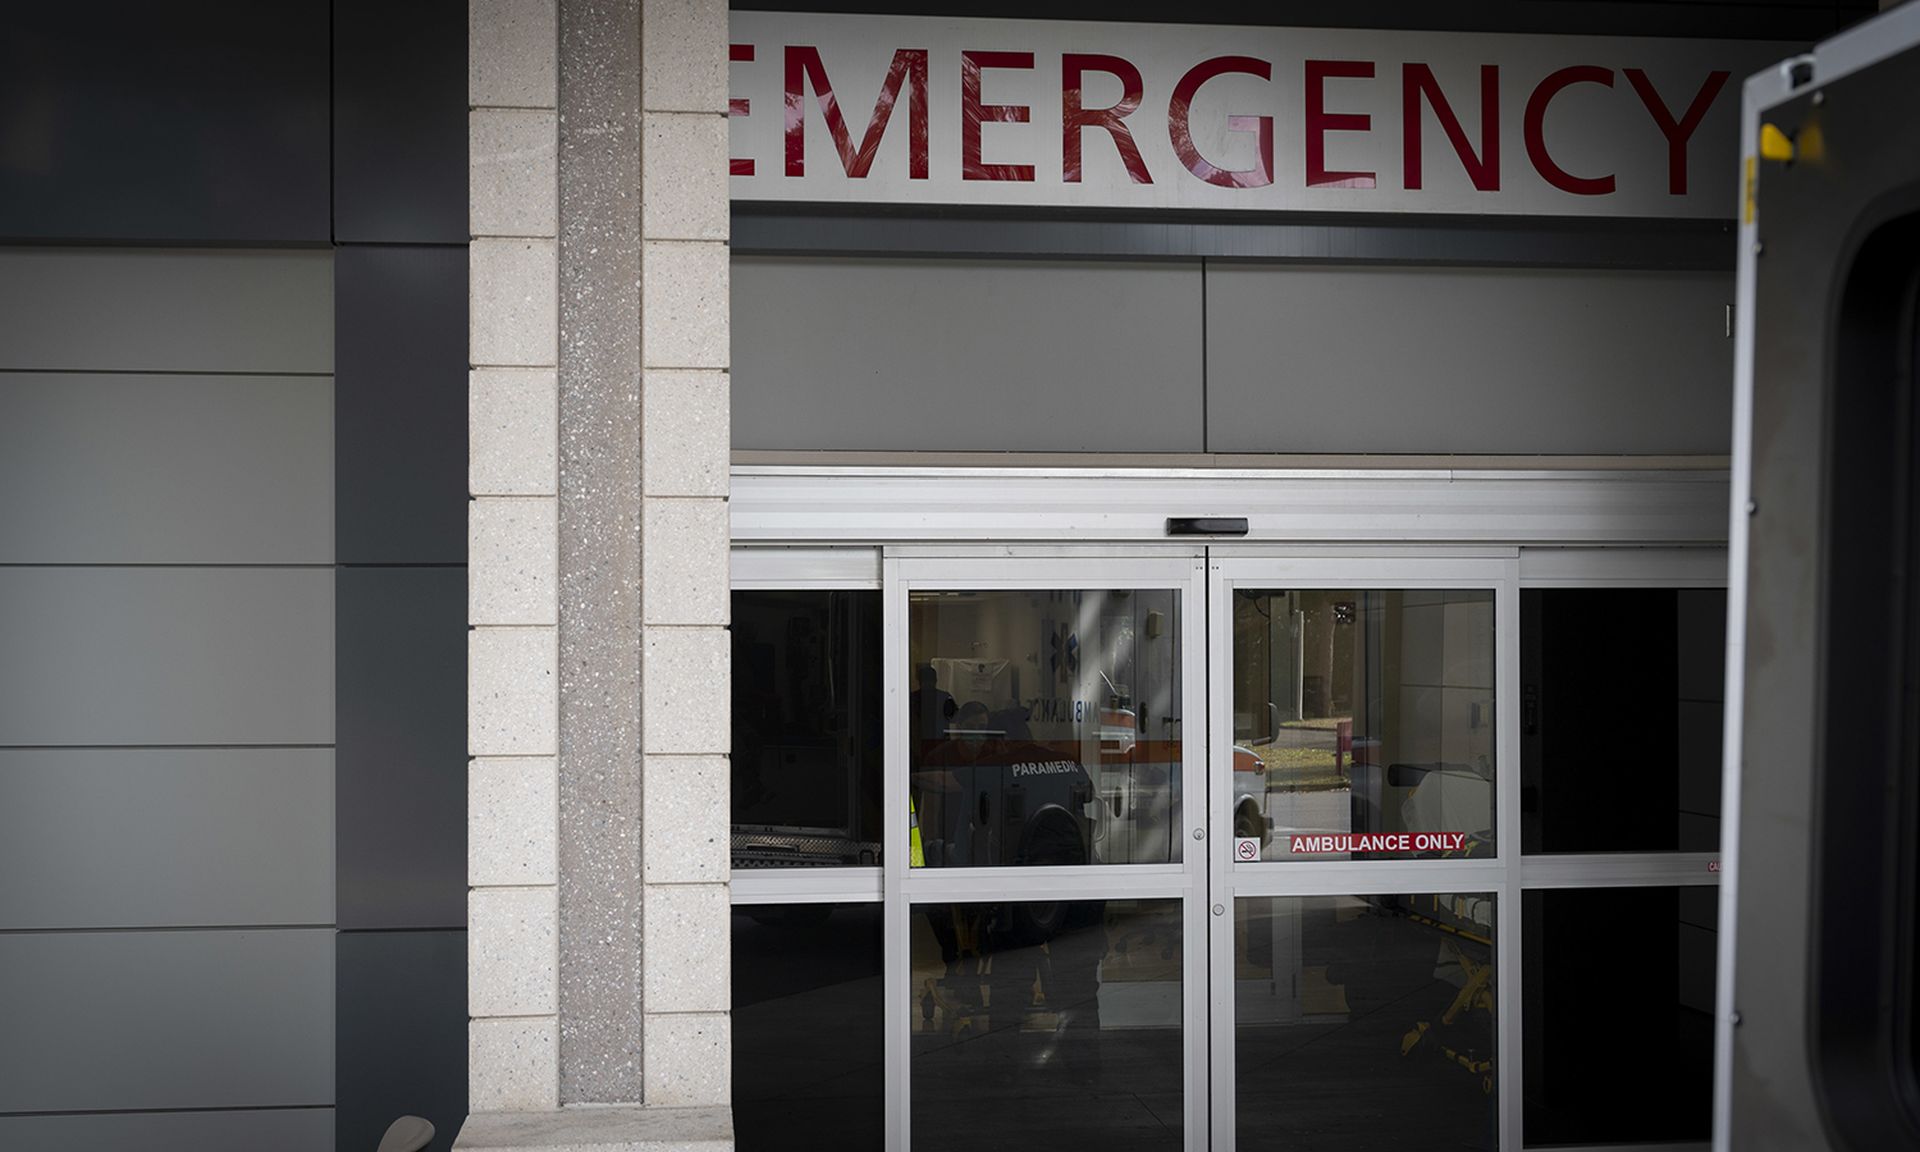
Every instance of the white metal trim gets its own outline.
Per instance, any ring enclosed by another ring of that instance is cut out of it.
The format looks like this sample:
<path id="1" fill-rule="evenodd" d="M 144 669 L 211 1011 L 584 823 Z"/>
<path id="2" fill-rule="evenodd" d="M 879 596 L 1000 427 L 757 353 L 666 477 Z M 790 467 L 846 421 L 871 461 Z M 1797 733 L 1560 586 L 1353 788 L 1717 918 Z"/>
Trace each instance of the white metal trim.
<path id="1" fill-rule="evenodd" d="M 813 548 L 770 546 L 736 547 L 730 551 L 731 587 L 738 589 L 880 588 L 882 580 L 880 549 L 872 547 Z"/>
<path id="2" fill-rule="evenodd" d="M 1520 557 L 1506 563 L 1495 603 L 1495 819 L 1501 875 L 1496 897 L 1495 970 L 1496 1035 L 1495 1056 L 1500 1102 L 1500 1148 L 1507 1150 L 1518 1149 L 1522 1143 L 1524 1119 L 1523 1001 L 1524 957 L 1518 877 L 1522 859 L 1522 769 L 1519 737 L 1521 644 L 1520 637 Z"/>
<path id="3" fill-rule="evenodd" d="M 763 904 L 840 903 L 878 902 L 884 898 L 882 868 L 864 868 L 734 869 L 729 881 L 731 903 L 735 905 Z"/>
<path id="4" fill-rule="evenodd" d="M 910 869 L 902 888 L 910 904 L 972 903 L 1049 900 L 1151 899 L 1179 897 L 1191 887 L 1182 864 L 1165 865 L 1120 865 Z"/>
<path id="5" fill-rule="evenodd" d="M 1392 860 L 1370 861 L 1310 861 L 1274 866 L 1234 866 L 1231 872 L 1234 898 L 1342 896 L 1497 892 L 1506 878 L 1507 866 L 1495 859 L 1481 861 L 1442 861 Z"/>
<path id="6" fill-rule="evenodd" d="M 1167 542 L 1166 521 L 1171 516 L 1238 515 L 1249 519 L 1248 542 L 1517 544 L 1719 544 L 1726 536 L 1727 474 L 1713 471 L 1503 472 L 1284 470 L 740 467 L 733 470 L 731 518 L 735 543 L 952 543 Z"/>
<path id="7" fill-rule="evenodd" d="M 1391 557 L 1328 558 L 1287 555 L 1243 556 L 1237 549 L 1222 556 L 1214 565 L 1224 578 L 1223 595 L 1238 587 L 1266 587 L 1403 590 L 1498 589 L 1506 582 L 1511 560 L 1444 557 L 1422 558 L 1416 554 Z"/>
<path id="8" fill-rule="evenodd" d="M 1743 93 L 1740 135 L 1742 186 L 1737 249 L 1731 487 L 1728 520 L 1729 572 L 1724 686 L 1721 845 L 1722 865 L 1718 923 L 1712 1119 L 1713 1146 L 1716 1152 L 1730 1152 L 1732 1070 L 1734 1057 L 1734 1035 L 1738 885 L 1742 769 L 1741 765 L 1749 529 L 1747 509 L 1751 501 L 1752 423 L 1756 268 L 1754 248 L 1758 241 L 1757 212 L 1746 211 L 1744 174 L 1748 165 L 1756 164 L 1760 111 L 1766 101 L 1787 86 L 1783 69 L 1749 77 Z"/>
<path id="9" fill-rule="evenodd" d="M 1721 878 L 1718 853 L 1685 853 L 1637 854 L 1533 855 L 1522 857 L 1519 883 L 1523 889 L 1719 886 Z"/>
<path id="10" fill-rule="evenodd" d="M 883 974 L 885 1043 L 884 1106 L 886 1145 L 889 1152 L 909 1152 L 911 1133 L 908 1064 L 911 1054 L 911 1001 L 910 910 L 902 888 L 909 858 L 908 769 L 908 731 L 900 719 L 907 707 L 902 688 L 908 678 L 906 592 L 899 578 L 898 561 L 884 560 L 883 565 L 883 723 L 885 755 L 883 762 L 883 851 L 884 927 Z"/>
<path id="11" fill-rule="evenodd" d="M 1522 588 L 1589 587 L 1709 588 L 1726 586 L 1728 554 L 1723 547 L 1706 547 L 1682 549 L 1620 548 L 1529 548 L 1519 550 L 1519 580 Z"/>
<path id="12" fill-rule="evenodd" d="M 1186 763 L 1198 765 L 1198 770 L 1183 772 L 1182 822 L 1198 835 L 1185 840 L 1182 861 L 1189 888 L 1183 907 L 1183 1002 L 1185 1010 L 1184 1059 L 1186 1073 L 1184 1111 L 1186 1146 L 1192 1152 L 1205 1152 L 1211 1148 L 1213 1115 L 1208 1097 L 1216 1068 L 1210 1034 L 1212 974 L 1210 970 L 1210 877 L 1214 859 L 1227 856 L 1231 838 L 1207 834 L 1207 830 L 1228 827 L 1211 821 L 1216 796 L 1228 790 L 1214 787 L 1209 668 L 1210 632 L 1210 577 L 1203 549 L 1189 564 L 1182 627 L 1183 720 L 1181 734 Z"/>
<path id="13" fill-rule="evenodd" d="M 1206 1035 L 1212 1074 L 1208 1094 L 1213 1152 L 1233 1152 L 1237 1142 L 1237 1034 L 1233 904 L 1236 892 L 1229 837 L 1217 837 L 1207 853 L 1208 889 L 1203 905 L 1207 919 L 1209 1020 Z M 1211 558 L 1208 564 L 1206 629 L 1207 701 L 1204 722 L 1209 747 L 1230 759 L 1233 742 L 1231 687 L 1232 632 L 1229 583 L 1220 560 Z M 1208 827 L 1224 829 L 1232 828 L 1231 788 L 1209 788 Z M 1203 774 L 1209 782 L 1222 771 L 1210 755 Z"/>

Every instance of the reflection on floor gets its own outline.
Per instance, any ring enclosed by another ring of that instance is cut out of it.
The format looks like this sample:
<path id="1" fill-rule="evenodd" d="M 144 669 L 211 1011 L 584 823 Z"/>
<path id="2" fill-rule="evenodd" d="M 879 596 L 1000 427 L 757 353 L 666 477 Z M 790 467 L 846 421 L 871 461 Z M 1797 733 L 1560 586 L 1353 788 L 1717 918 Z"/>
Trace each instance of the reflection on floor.
<path id="1" fill-rule="evenodd" d="M 881 906 L 877 904 L 736 909 L 733 919 L 733 1091 L 736 1146 L 741 1152 L 800 1150 L 877 1152 L 884 1147 L 884 1080 Z"/>
<path id="2" fill-rule="evenodd" d="M 1236 1058 L 1238 1148 L 1338 1152 L 1490 1149 L 1498 1142 L 1493 1053 L 1491 899 L 1469 896 L 1287 898 L 1241 900 L 1236 911 Z"/>
<path id="3" fill-rule="evenodd" d="M 1183 1146 L 1185 1048 L 1205 1042 L 1182 1031 L 1183 951 L 1179 904 L 1172 900 L 915 906 L 911 924 L 911 1117 L 915 1152 L 1033 1149 L 1176 1150 Z M 1253 898 L 1239 901 L 1234 915 L 1238 1141 L 1240 1148 L 1318 1152 L 1489 1149 L 1497 1143 L 1490 897 L 1451 896 Z M 881 1149 L 885 1144 L 881 908 L 871 905 L 736 909 L 734 920 L 734 1091 L 737 1146 L 744 1152 L 777 1149 Z"/>
<path id="4" fill-rule="evenodd" d="M 916 906 L 910 947 L 915 1001 L 911 1080 L 913 1145 L 917 1152 L 976 1152 L 983 1147 L 1124 1150 L 1179 1150 L 1183 1145 L 1182 936 L 1178 901 Z"/>

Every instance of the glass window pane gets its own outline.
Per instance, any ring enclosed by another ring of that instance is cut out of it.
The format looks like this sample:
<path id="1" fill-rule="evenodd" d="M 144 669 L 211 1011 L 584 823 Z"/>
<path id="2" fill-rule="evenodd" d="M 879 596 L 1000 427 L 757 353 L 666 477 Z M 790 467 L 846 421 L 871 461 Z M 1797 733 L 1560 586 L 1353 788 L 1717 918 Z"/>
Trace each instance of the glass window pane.
<path id="1" fill-rule="evenodd" d="M 1262 860 L 1489 856 L 1495 852 L 1494 593 L 1490 590 L 1237 590 L 1233 598 L 1233 794 L 1235 837 L 1260 837 Z"/>
<path id="2" fill-rule="evenodd" d="M 732 863 L 735 868 L 878 865 L 881 854 L 880 810 L 883 742 L 881 596 L 872 590 L 794 591 L 734 591 L 732 598 Z"/>
<path id="3" fill-rule="evenodd" d="M 1524 1136 L 1527 1144 L 1706 1141 L 1710 1139 L 1718 888 L 1707 887 L 1528 890 L 1522 897 L 1523 965 Z"/>
<path id="4" fill-rule="evenodd" d="M 1181 642 L 1179 593 L 1172 590 L 1018 590 L 914 592 L 909 603 L 909 690 L 910 794 L 922 851 L 916 867 L 1178 862 L 1182 848 L 1178 822 L 1181 769 Z"/>
<path id="5" fill-rule="evenodd" d="M 735 906 L 732 919 L 732 980 L 733 1116 L 739 1149 L 877 1150 L 884 1148 L 884 994 L 882 980 L 882 905 L 868 904 Z"/>
<path id="6" fill-rule="evenodd" d="M 1178 900 L 1105 902 L 924 905 L 914 907 L 911 928 L 911 1136 L 914 1152 L 979 1152 L 983 1147 L 1176 1151 L 1184 1147 L 1182 926 Z"/>
<path id="7" fill-rule="evenodd" d="M 1256 898 L 1235 901 L 1236 1130 L 1240 1149 L 1341 1152 L 1359 1148 L 1490 1149 L 1497 1147 L 1498 1097 L 1495 1057 L 1494 898 L 1489 894 Z"/>
<path id="8" fill-rule="evenodd" d="M 1716 851 L 1719 840 L 1726 595 L 1723 589 L 1544 589 L 1523 591 L 1521 598 L 1522 846 L 1529 853 Z"/>

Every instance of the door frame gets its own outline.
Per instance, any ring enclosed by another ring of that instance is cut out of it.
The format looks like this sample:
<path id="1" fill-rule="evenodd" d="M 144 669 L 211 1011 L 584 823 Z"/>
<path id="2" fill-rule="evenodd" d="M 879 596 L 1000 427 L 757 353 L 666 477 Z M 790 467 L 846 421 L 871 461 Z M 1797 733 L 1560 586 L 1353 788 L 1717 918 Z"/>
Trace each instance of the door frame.
<path id="1" fill-rule="evenodd" d="M 889 1148 L 905 1152 L 911 1147 L 910 1064 L 912 1043 L 910 928 L 914 903 L 1062 899 L 1173 899 L 1181 901 L 1182 945 L 1183 1125 L 1187 1150 L 1207 1148 L 1207 1048 L 1192 1041 L 1206 1032 L 1208 1005 L 1203 983 L 1191 975 L 1206 972 L 1206 854 L 1191 837 L 1206 830 L 1208 773 L 1184 771 L 1177 828 L 1182 850 L 1180 863 L 930 869 L 887 867 L 883 875 L 885 939 L 883 982 L 886 998 L 887 1057 L 886 1116 Z M 1188 766 L 1207 763 L 1205 549 L 1192 546 L 986 548 L 916 547 L 886 548 L 883 561 L 884 709 L 888 721 L 882 809 L 886 861 L 908 860 L 908 613 L 912 592 L 926 590 L 1175 589 L 1180 595 L 1182 762 Z"/>
<path id="2" fill-rule="evenodd" d="M 1507 977 L 1518 965 L 1519 746 L 1517 726 L 1507 722 L 1519 675 L 1518 553 L 1516 549 L 1376 548 L 1362 554 L 1302 556 L 1299 548 L 1253 545 L 1215 548 L 1209 559 L 1209 633 L 1211 746 L 1231 749 L 1233 736 L 1231 597 L 1238 587 L 1359 590 L 1486 589 L 1494 596 L 1494 778 L 1495 858 L 1478 860 L 1267 861 L 1243 865 L 1231 860 L 1231 838 L 1211 852 L 1209 883 L 1211 911 L 1209 990 L 1212 1002 L 1210 1111 L 1214 1152 L 1231 1152 L 1237 1140 L 1235 900 L 1248 898 L 1491 892 L 1495 899 L 1495 1068 L 1499 1105 L 1499 1148 L 1518 1147 L 1520 1085 L 1517 1061 L 1506 1056 L 1519 1051 L 1517 981 Z M 1231 828 L 1230 797 L 1214 800 L 1214 826 Z M 1210 779 L 1231 768 L 1229 759 L 1208 767 Z"/>
<path id="3" fill-rule="evenodd" d="M 1498 872 L 1497 896 L 1499 1146 L 1505 1152 L 1522 1147 L 1520 893 L 1532 888 L 1718 885 L 1717 857 L 1697 853 L 1648 856 L 1522 856 L 1519 851 L 1518 622 L 1522 587 L 1706 587 L 1726 585 L 1727 473 L 1717 468 L 1567 470 L 849 467 L 780 465 L 733 469 L 733 587 L 880 589 L 885 603 L 887 747 L 886 860 L 906 860 L 904 727 L 893 716 L 906 679 L 900 563 L 1151 559 L 1200 554 L 1206 567 L 1184 626 L 1201 630 L 1183 658 L 1204 660 L 1203 680 L 1219 673 L 1207 608 L 1215 593 L 1213 563 L 1282 560 L 1365 574 L 1367 564 L 1493 562 L 1506 566 L 1496 597 L 1496 810 L 1501 856 L 1473 865 Z M 730 880 L 735 904 L 899 901 L 891 880 L 906 868 L 740 872 Z M 886 976 L 888 1148 L 907 1148 L 905 937 L 889 918 Z M 1207 1127 L 1220 1084 L 1231 1094 L 1231 1053 L 1220 1063 L 1218 1028 L 1208 1021 L 1204 1046 L 1188 1031 L 1187 1147 L 1232 1148 L 1232 1126 Z M 1333 894 L 1461 890 L 1435 878 L 1429 862 L 1328 862 L 1288 883 Z M 1252 522 L 1247 539 L 1205 549 L 1166 540 L 1166 516 L 1244 512 Z M 1232 987 L 1212 978 L 1212 924 L 1185 934 L 1186 972 L 1207 972 L 1212 989 Z M 1215 864 L 1225 864 L 1232 836 L 1209 833 L 1200 905 L 1210 923 Z M 1210 823 L 1224 830 L 1212 770 L 1185 775 L 1188 805 L 1207 788 Z M 1209 750 L 1220 746 L 1203 696 L 1196 730 L 1183 733 Z M 940 898 L 945 880 L 915 881 L 915 892 Z M 1023 895 L 1045 870 L 1005 869 L 1021 873 Z M 1195 1088 L 1194 1051 L 1210 1073 Z"/>

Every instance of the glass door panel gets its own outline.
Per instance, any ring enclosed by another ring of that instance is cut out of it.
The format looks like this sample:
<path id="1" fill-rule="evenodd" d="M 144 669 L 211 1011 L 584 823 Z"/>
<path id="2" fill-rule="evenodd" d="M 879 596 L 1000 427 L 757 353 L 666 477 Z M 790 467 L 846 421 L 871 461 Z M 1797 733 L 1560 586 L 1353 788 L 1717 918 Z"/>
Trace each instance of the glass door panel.
<path id="1" fill-rule="evenodd" d="M 1199 1150 L 1209 1147 L 1208 1084 L 1205 727 L 1191 740 L 1184 719 L 1204 711 L 1204 565 L 1197 548 L 1151 555 L 910 556 L 888 560 L 887 766 L 889 857 L 910 863 L 886 871 L 890 1033 L 889 1146 L 921 1152 L 979 1146 Z"/>
<path id="2" fill-rule="evenodd" d="M 1056 928 L 1036 929 L 1055 920 L 1057 903 L 915 904 L 912 919 L 912 1052 L 913 1146 L 916 1152 L 975 1152 L 984 1147 L 1178 1151 L 1184 1147 L 1184 917 L 1179 899 L 1066 901 Z"/>
<path id="3" fill-rule="evenodd" d="M 1482 893 L 1246 898 L 1236 901 L 1234 931 L 1237 1146 L 1241 1151 L 1271 1148 L 1299 1152 L 1343 1152 L 1357 1148 L 1496 1148 L 1494 897 Z"/>
<path id="4" fill-rule="evenodd" d="M 1236 861 L 1472 857 L 1494 855 L 1494 595 L 1489 589 L 1281 588 L 1236 586 L 1231 593 L 1234 835 L 1242 852 L 1248 837 L 1259 838 L 1258 854 L 1236 855 Z"/>
<path id="5" fill-rule="evenodd" d="M 1210 854 L 1210 988 L 1213 1011 L 1212 1143 L 1215 1149 L 1498 1148 L 1518 1129 L 1511 1116 L 1501 976 L 1513 953 L 1510 828 L 1515 806 L 1503 797 L 1512 750 L 1495 717 L 1504 686 L 1512 682 L 1513 559 L 1378 557 L 1304 559 L 1219 549 L 1211 563 L 1209 639 L 1212 827 L 1222 830 Z"/>
<path id="6" fill-rule="evenodd" d="M 908 642 L 912 681 L 908 694 L 909 777 L 922 850 L 914 866 L 943 867 L 1171 863 L 1182 859 L 1180 819 L 1182 687 L 1181 596 L 1171 588 L 926 589 L 909 595 Z"/>

